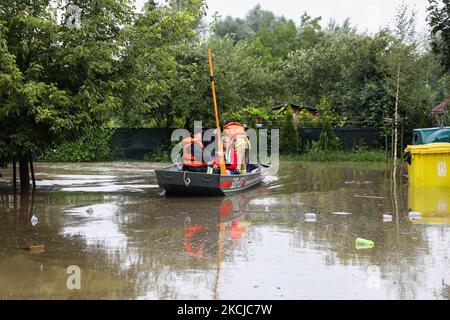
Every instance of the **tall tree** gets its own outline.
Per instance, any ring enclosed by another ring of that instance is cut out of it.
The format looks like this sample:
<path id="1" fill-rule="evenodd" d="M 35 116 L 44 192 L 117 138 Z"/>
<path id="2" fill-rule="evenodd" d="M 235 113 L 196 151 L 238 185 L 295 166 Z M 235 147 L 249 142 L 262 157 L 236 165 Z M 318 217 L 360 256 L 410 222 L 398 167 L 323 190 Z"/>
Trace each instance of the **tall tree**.
<path id="1" fill-rule="evenodd" d="M 431 28 L 432 44 L 433 51 L 438 54 L 441 60 L 442 64 L 445 68 L 446 72 L 450 72 L 450 0 L 429 0 L 429 7 L 427 8 L 428 14 L 428 21 Z"/>
<path id="2" fill-rule="evenodd" d="M 97 0 L 77 1 L 73 2 L 82 10 L 78 27 L 67 23 L 70 14 L 66 11 L 68 3 L 64 1 L 52 2 L 48 0 L 5 0 L 0 3 L 0 22 L 3 27 L 4 54 L 17 70 L 14 88 L 2 97 L 4 101 L 0 106 L 0 119 L 3 141 L 0 147 L 4 163 L 14 157 L 19 158 L 20 168 L 21 188 L 25 190 L 29 188 L 28 175 L 28 157 L 31 152 L 38 152 L 55 143 L 82 132 L 83 128 L 101 123 L 110 117 L 114 108 L 120 105 L 115 91 L 121 82 L 114 78 L 117 67 L 117 59 L 120 55 L 120 36 L 122 27 L 130 17 L 131 9 L 129 1 Z M 53 4 L 62 12 L 63 23 L 57 23 Z"/>

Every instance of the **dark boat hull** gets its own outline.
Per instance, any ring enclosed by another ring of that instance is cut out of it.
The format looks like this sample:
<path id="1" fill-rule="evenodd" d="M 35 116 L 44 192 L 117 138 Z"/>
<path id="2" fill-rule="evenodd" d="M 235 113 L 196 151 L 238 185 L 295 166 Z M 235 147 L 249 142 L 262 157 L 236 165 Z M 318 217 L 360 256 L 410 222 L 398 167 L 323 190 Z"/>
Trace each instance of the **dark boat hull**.
<path id="1" fill-rule="evenodd" d="M 178 167 L 174 166 L 160 170 L 155 171 L 159 187 L 164 191 L 166 196 L 222 196 L 246 190 L 259 184 L 263 180 L 262 172 L 266 167 L 260 165 L 250 173 L 237 175 L 227 175 L 200 173 L 184 171 L 179 171 Z"/>

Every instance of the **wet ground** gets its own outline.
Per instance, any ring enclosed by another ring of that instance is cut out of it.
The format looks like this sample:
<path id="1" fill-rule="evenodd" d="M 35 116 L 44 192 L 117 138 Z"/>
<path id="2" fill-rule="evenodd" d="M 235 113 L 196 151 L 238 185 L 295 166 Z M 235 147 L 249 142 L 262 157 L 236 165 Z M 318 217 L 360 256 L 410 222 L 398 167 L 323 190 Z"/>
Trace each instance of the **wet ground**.
<path id="1" fill-rule="evenodd" d="M 37 165 L 37 189 L 33 194 L 13 196 L 7 184 L 11 172 L 3 170 L 0 182 L 0 298 L 89 299 L 426 299 L 450 299 L 450 190 L 409 190 L 405 178 L 394 187 L 391 183 L 389 170 L 383 165 L 326 164 L 293 162 L 283 162 L 277 176 L 266 176 L 263 185 L 239 195 L 222 198 L 165 198 L 160 195 L 154 173 L 155 165 L 144 163 L 118 163 L 78 165 Z M 68 290 L 68 266 L 79 266 L 81 289 Z M 357 236 L 374 241 L 374 248 L 357 248 L 354 243 Z M 409 215 L 410 210 L 421 212 L 415 219 Z M 23 250 L 32 245 L 45 245 L 33 250 Z"/>

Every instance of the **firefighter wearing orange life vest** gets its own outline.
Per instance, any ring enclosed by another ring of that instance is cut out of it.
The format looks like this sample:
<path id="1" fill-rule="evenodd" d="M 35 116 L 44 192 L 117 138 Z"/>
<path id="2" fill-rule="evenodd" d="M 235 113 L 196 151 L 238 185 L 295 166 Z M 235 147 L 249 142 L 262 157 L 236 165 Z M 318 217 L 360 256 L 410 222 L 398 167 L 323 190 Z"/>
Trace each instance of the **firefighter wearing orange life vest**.
<path id="1" fill-rule="evenodd" d="M 203 160 L 203 154 L 204 146 L 202 142 L 202 131 L 198 132 L 194 132 L 190 137 L 183 139 L 184 146 L 183 147 L 183 171 L 200 172 L 207 172 L 207 164 Z"/>
<path id="2" fill-rule="evenodd" d="M 239 123 L 235 122 L 228 122 L 224 127 L 224 132 L 227 131 L 227 136 L 231 138 L 233 142 L 234 148 L 237 154 L 237 163 L 238 161 L 237 169 L 242 173 L 247 173 L 247 165 L 249 161 L 249 152 L 251 147 L 250 142 L 247 136 L 244 126 Z"/>

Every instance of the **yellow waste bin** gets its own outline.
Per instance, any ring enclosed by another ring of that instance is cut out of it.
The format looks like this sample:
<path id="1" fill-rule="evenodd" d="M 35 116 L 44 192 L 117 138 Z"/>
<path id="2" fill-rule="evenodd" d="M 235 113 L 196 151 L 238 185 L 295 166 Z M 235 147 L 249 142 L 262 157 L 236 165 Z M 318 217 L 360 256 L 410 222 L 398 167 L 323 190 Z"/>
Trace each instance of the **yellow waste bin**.
<path id="1" fill-rule="evenodd" d="M 411 155 L 410 164 L 408 169 L 409 181 L 409 185 L 415 187 L 442 188 L 450 188 L 450 143 L 430 143 L 432 144 L 410 145 L 404 150 Z"/>

